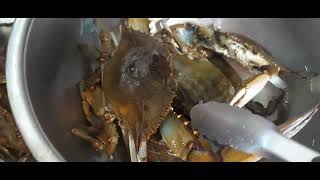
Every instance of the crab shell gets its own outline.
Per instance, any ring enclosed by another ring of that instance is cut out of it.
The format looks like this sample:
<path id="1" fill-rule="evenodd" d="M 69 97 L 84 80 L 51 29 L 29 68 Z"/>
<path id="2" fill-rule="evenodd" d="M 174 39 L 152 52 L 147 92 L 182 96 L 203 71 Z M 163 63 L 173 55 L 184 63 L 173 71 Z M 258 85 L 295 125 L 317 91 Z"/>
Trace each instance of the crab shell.
<path id="1" fill-rule="evenodd" d="M 111 110 L 116 114 L 119 119 L 123 120 L 130 133 L 134 138 L 136 149 L 138 149 L 142 143 L 149 139 L 149 136 L 155 133 L 156 129 L 160 126 L 161 121 L 166 117 L 170 109 L 170 105 L 175 94 L 175 83 L 171 77 L 171 67 L 169 59 L 169 54 L 160 42 L 141 32 L 124 28 L 121 35 L 121 40 L 115 53 L 109 61 L 105 64 L 102 77 L 103 81 L 102 85 L 106 100 Z"/>

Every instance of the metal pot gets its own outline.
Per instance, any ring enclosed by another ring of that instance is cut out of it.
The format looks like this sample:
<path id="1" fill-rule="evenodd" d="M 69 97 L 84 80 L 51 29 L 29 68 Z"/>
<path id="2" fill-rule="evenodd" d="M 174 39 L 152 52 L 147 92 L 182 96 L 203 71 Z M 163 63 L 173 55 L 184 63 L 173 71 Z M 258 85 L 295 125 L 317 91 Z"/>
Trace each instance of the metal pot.
<path id="1" fill-rule="evenodd" d="M 80 35 L 80 19 L 17 19 L 10 38 L 7 56 L 7 78 L 10 103 L 18 126 L 26 143 L 38 161 L 99 161 L 99 155 L 87 144 L 73 137 L 70 131 L 72 127 L 78 127 L 84 118 L 82 114 L 79 92 L 76 84 L 88 74 L 90 67 L 80 56 L 77 47 Z M 293 69 L 301 70 L 306 67 L 310 70 L 320 72 L 319 60 L 320 52 L 317 45 L 320 40 L 318 33 L 320 29 L 320 19 L 222 19 L 195 19 L 196 21 L 206 23 L 213 23 L 226 31 L 236 32 L 249 36 L 266 47 L 276 58 L 279 62 Z M 318 87 L 319 82 L 315 80 L 312 85 L 315 91 L 311 92 L 309 82 L 293 81 L 289 83 L 292 88 L 291 95 L 290 117 L 295 117 L 311 107 L 317 101 Z M 311 121 L 295 138 L 302 143 L 313 148 L 320 148 L 320 143 L 316 143 L 312 138 L 320 138 L 319 124 L 320 122 L 318 113 Z M 105 25 L 109 28 L 118 23 L 120 19 L 104 19 Z"/>

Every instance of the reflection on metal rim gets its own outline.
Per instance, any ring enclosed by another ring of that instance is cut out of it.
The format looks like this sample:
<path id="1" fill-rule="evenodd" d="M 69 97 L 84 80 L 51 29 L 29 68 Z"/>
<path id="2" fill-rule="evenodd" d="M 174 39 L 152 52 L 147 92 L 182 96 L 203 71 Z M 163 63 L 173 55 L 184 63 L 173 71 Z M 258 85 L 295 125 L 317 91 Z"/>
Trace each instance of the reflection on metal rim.
<path id="1" fill-rule="evenodd" d="M 22 135 L 25 142 L 35 158 L 39 161 L 51 161 L 49 162 L 65 161 L 63 157 L 59 154 L 51 144 L 47 138 L 39 125 L 30 102 L 26 86 L 25 79 L 24 62 L 25 45 L 27 41 L 29 31 L 32 25 L 33 19 L 27 18 L 21 18 L 16 21 L 13 28 L 9 41 L 7 55 L 7 60 L 6 77 L 8 81 L 7 85 L 8 91 L 8 96 L 10 100 L 10 104 L 12 108 L 13 114 L 16 120 L 16 123 Z"/>

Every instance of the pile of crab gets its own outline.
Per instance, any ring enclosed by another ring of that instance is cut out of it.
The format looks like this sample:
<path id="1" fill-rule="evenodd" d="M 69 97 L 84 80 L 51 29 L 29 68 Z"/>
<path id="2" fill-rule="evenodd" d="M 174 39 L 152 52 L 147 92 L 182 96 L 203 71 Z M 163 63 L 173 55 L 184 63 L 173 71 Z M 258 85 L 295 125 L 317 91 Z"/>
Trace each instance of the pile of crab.
<path id="1" fill-rule="evenodd" d="M 80 47 L 82 54 L 97 61 L 99 65 L 87 79 L 80 82 L 80 89 L 83 111 L 89 125 L 83 128 L 72 128 L 72 134 L 88 142 L 108 160 L 112 160 L 113 156 L 120 149 L 118 145 L 120 141 L 124 142 L 129 159 L 134 162 L 155 161 L 221 162 L 232 161 L 258 161 L 261 157 L 239 151 L 225 144 L 220 144 L 213 139 L 209 139 L 190 126 L 190 109 L 195 105 L 202 102 L 215 101 L 226 103 L 239 108 L 245 108 L 274 122 L 282 133 L 288 137 L 295 135 L 312 117 L 317 110 L 317 105 L 302 116 L 295 119 L 287 120 L 288 91 L 286 82 L 280 76 L 299 76 L 303 77 L 302 73 L 295 72 L 277 64 L 271 54 L 256 42 L 240 34 L 224 32 L 212 26 L 205 26 L 194 23 L 182 23 L 169 26 L 164 19 L 130 18 L 125 20 L 118 26 L 108 31 L 103 26 L 99 19 L 90 19 L 85 22 L 94 26 L 95 32 L 99 34 L 100 44 L 99 48 L 93 45 L 83 44 Z"/>

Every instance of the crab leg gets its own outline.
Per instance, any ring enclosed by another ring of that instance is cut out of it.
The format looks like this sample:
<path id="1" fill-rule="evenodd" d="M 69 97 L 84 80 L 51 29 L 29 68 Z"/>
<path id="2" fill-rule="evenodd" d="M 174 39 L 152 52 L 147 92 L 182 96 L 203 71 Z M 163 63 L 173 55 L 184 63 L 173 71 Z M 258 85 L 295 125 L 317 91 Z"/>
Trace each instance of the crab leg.
<path id="1" fill-rule="evenodd" d="M 179 119 L 177 115 L 176 114 L 172 112 L 163 122 L 161 125 L 160 130 L 161 135 L 164 141 L 177 157 L 181 158 L 183 160 L 187 160 L 187 157 L 189 153 L 195 145 L 197 141 L 196 137 L 191 130 L 186 127 L 183 121 L 184 120 Z"/>
<path id="2" fill-rule="evenodd" d="M 191 128 L 189 128 L 183 120 L 183 117 L 179 117 L 176 113 L 171 113 L 167 118 L 162 124 L 160 128 L 160 132 L 164 141 L 172 152 L 176 156 L 185 161 L 196 162 L 214 162 L 218 161 L 211 147 L 201 142 L 205 141 L 200 139 L 194 134 L 197 132 L 193 132 Z"/>
<path id="3" fill-rule="evenodd" d="M 141 147 L 140 145 L 139 150 L 137 153 L 135 143 L 133 138 L 131 134 L 130 136 L 130 133 L 126 133 L 126 131 L 123 135 L 125 140 L 128 140 L 124 142 L 126 142 L 126 146 L 128 146 L 130 156 L 131 160 L 131 162 L 146 162 L 147 160 L 147 142 L 145 141 L 141 142 Z"/>
<path id="4" fill-rule="evenodd" d="M 258 75 L 253 77 L 249 79 L 248 83 L 247 83 L 235 94 L 230 103 L 230 105 L 235 106 L 241 108 L 244 106 L 261 91 L 267 83 L 269 81 L 270 77 L 266 74 L 260 74 Z"/>
<path id="5" fill-rule="evenodd" d="M 129 150 L 131 161 L 132 162 L 139 162 L 137 156 L 137 152 L 135 146 L 134 140 L 132 136 L 132 134 L 131 136 L 129 132 L 128 135 L 128 139 L 129 143 L 128 141 L 129 146 Z"/>
<path id="6" fill-rule="evenodd" d="M 81 129 L 73 128 L 72 131 L 73 135 L 77 136 L 82 139 L 90 143 L 97 151 L 100 150 L 104 149 L 104 144 L 101 143 L 101 142 L 94 138 L 90 136 L 89 136 L 87 132 Z"/>
<path id="7" fill-rule="evenodd" d="M 126 145 L 128 147 L 131 160 L 131 162 L 146 162 L 147 160 L 147 141 L 142 141 L 140 147 L 139 146 L 139 151 L 137 152 L 134 140 L 131 134 L 123 130 L 123 134 Z"/>
<path id="8" fill-rule="evenodd" d="M 128 131 L 125 130 L 124 128 L 125 128 L 122 121 L 120 120 L 118 120 L 118 125 L 120 128 L 122 133 L 123 139 L 127 150 L 128 148 L 129 150 L 129 138 Z"/>
<path id="9" fill-rule="evenodd" d="M 124 126 L 122 121 L 118 121 L 118 125 L 120 126 L 125 144 L 127 149 L 129 150 L 130 158 L 131 158 L 131 162 L 145 162 L 147 159 L 147 146 L 146 141 L 142 141 L 140 147 L 139 146 L 139 151 L 137 152 L 133 136 L 129 133 L 128 129 Z"/>
<path id="10" fill-rule="evenodd" d="M 230 102 L 230 105 L 235 106 L 241 108 L 244 106 L 261 91 L 270 80 L 277 75 L 280 69 L 278 67 L 274 66 L 272 67 L 271 67 L 270 71 L 266 71 L 263 73 L 258 74 L 244 81 L 244 85 L 243 86 L 234 96 Z"/>
<path id="11" fill-rule="evenodd" d="M 88 103 L 86 101 L 82 101 L 82 108 L 85 115 L 87 121 L 92 125 L 97 128 L 100 128 L 104 125 L 103 124 L 102 120 L 97 117 L 90 111 L 90 107 Z"/>
<path id="12" fill-rule="evenodd" d="M 131 159 L 131 162 L 138 162 L 137 154 L 135 143 L 133 137 L 129 132 L 128 130 L 123 123 L 124 122 L 120 120 L 119 119 L 118 124 L 121 130 L 123 138 L 126 148 L 127 149 L 129 150 L 129 154 Z"/>
<path id="13" fill-rule="evenodd" d="M 140 146 L 139 149 L 137 156 L 138 162 L 146 162 L 147 160 L 147 141 L 142 141 Z"/>

